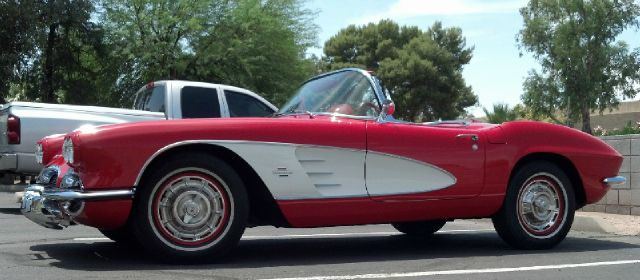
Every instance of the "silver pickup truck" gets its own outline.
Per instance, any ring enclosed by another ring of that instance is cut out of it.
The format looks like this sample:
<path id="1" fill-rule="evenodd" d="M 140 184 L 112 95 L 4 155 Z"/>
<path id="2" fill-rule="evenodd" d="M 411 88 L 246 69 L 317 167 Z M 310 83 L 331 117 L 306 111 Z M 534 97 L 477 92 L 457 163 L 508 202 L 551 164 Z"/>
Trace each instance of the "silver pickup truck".
<path id="1" fill-rule="evenodd" d="M 136 93 L 133 109 L 123 109 L 103 107 L 68 105 L 25 102 L 11 102 L 3 105 L 0 109 L 0 174 L 4 181 L 12 181 L 14 176 L 36 175 L 43 167 L 36 162 L 35 156 L 36 142 L 47 135 L 70 132 L 83 125 L 96 125 L 167 119 L 236 117 L 251 116 L 261 117 L 273 114 L 278 109 L 259 95 L 245 89 L 224 85 L 183 81 L 157 81 L 144 86 Z"/>

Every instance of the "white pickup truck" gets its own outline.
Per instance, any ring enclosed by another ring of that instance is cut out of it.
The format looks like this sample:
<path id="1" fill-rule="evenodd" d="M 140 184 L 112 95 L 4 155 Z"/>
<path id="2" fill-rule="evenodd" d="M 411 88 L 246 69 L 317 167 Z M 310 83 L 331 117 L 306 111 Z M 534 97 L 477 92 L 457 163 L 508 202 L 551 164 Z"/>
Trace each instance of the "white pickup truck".
<path id="1" fill-rule="evenodd" d="M 146 84 L 136 93 L 133 109 L 123 109 L 103 107 L 68 105 L 25 102 L 11 102 L 3 105 L 0 109 L 0 175 L 7 181 L 11 181 L 14 176 L 36 175 L 43 168 L 35 159 L 36 142 L 47 135 L 70 132 L 83 125 L 96 125 L 165 119 L 239 117 L 253 116 L 260 117 L 273 114 L 278 109 L 259 95 L 245 89 L 224 85 L 183 81 L 160 81 Z"/>

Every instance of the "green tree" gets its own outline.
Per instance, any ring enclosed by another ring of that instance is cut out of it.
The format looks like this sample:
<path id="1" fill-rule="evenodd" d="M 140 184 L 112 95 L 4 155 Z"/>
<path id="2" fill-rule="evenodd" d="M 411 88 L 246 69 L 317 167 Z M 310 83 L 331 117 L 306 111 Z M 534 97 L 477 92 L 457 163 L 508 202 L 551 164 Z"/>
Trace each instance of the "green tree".
<path id="1" fill-rule="evenodd" d="M 590 112 L 597 110 L 601 113 L 605 110 L 617 106 L 621 97 L 628 98 L 635 96 L 634 81 L 640 81 L 640 48 L 631 53 L 627 44 L 620 41 L 616 42 L 616 38 L 625 28 L 633 26 L 639 27 L 640 5 L 632 0 L 530 0 L 527 6 L 519 10 L 524 20 L 524 26 L 517 37 L 521 49 L 531 52 L 541 65 L 542 73 L 532 70 L 525 81 L 522 99 L 525 105 L 531 108 L 535 117 L 548 117 L 557 122 L 564 121 L 557 114 L 563 114 L 568 124 L 581 121 L 582 132 L 592 133 L 590 121 Z"/>
<path id="2" fill-rule="evenodd" d="M 9 93 L 11 83 L 15 83 L 20 74 L 25 69 L 29 57 L 34 56 L 35 46 L 35 39 L 33 35 L 36 31 L 34 23 L 32 24 L 35 20 L 33 3 L 29 1 L 0 1 L 0 26 L 2 26 L 0 33 L 0 66 L 0 103 L 5 103 L 5 99 Z"/>
<path id="3" fill-rule="evenodd" d="M 281 104 L 286 101 L 300 83 L 314 73 L 313 60 L 305 58 L 306 49 L 314 45 L 317 27 L 312 23 L 313 12 L 304 8 L 301 1 L 291 0 L 238 0 L 233 2 L 226 14 L 210 31 L 196 41 L 186 67 L 186 74 L 188 78 L 230 84 L 255 90 L 275 104 Z"/>
<path id="4" fill-rule="evenodd" d="M 504 103 L 497 103 L 492 106 L 492 111 L 490 111 L 486 108 L 483 107 L 483 110 L 489 123 L 500 124 L 504 122 L 511 121 L 518 119 L 518 115 L 519 113 L 516 108 L 510 108 L 508 104 Z"/>
<path id="5" fill-rule="evenodd" d="M 363 26 L 352 25 L 340 31 L 326 42 L 324 47 L 326 70 L 352 66 L 373 70 L 384 82 L 398 108 L 396 117 L 416 121 L 455 118 L 465 113 L 465 108 L 477 104 L 477 96 L 473 94 L 471 87 L 467 86 L 462 75 L 463 67 L 471 60 L 473 48 L 466 47 L 466 42 L 460 28 L 443 28 L 441 23 L 437 22 L 424 32 L 417 27 L 400 26 L 391 20 L 383 20 L 378 23 L 373 23 Z"/>
<path id="6" fill-rule="evenodd" d="M 9 21 L 7 47 L 14 50 L 3 54 L 3 69 L 10 69 L 3 71 L 4 93 L 12 98 L 28 101 L 61 102 L 85 104 L 95 102 L 92 98 L 98 91 L 95 85 L 94 78 L 103 76 L 98 73 L 100 66 L 90 62 L 97 59 L 96 49 L 102 46 L 100 26 L 90 21 L 94 9 L 93 2 L 86 0 L 49 0 L 47 1 L 9 1 L 1 3 L 3 12 L 8 16 L 1 19 Z"/>
<path id="7" fill-rule="evenodd" d="M 283 102 L 299 83 L 309 76 L 313 69 L 313 64 L 304 58 L 305 50 L 315 42 L 316 27 L 312 22 L 313 13 L 305 9 L 300 0 L 237 0 L 215 1 L 201 0 L 191 1 L 155 0 L 105 0 L 103 18 L 109 34 L 108 41 L 115 46 L 113 56 L 122 61 L 117 88 L 124 94 L 119 97 L 122 104 L 129 104 L 132 93 L 145 82 L 163 79 L 183 79 L 228 84 L 248 88 L 258 92 L 275 103 Z"/>
<path id="8" fill-rule="evenodd" d="M 118 81 L 113 90 L 121 95 L 113 97 L 122 105 L 130 105 L 134 93 L 144 83 L 155 80 L 172 79 L 183 76 L 183 64 L 184 58 L 192 49 L 193 42 L 203 35 L 220 20 L 227 8 L 229 1 L 209 1 L 205 0 L 187 1 L 155 0 L 102 0 L 101 18 L 106 30 L 106 40 L 109 45 L 113 46 L 111 56 L 120 63 Z"/>

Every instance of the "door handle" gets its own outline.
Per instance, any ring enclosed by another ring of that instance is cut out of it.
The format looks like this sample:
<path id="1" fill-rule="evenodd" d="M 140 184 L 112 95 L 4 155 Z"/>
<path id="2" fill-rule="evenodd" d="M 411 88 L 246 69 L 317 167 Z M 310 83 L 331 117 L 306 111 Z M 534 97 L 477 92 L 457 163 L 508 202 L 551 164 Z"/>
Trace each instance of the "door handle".
<path id="1" fill-rule="evenodd" d="M 473 141 L 476 142 L 480 139 L 479 138 L 477 134 L 459 134 L 455 136 L 457 137 L 455 138 L 469 138 Z"/>

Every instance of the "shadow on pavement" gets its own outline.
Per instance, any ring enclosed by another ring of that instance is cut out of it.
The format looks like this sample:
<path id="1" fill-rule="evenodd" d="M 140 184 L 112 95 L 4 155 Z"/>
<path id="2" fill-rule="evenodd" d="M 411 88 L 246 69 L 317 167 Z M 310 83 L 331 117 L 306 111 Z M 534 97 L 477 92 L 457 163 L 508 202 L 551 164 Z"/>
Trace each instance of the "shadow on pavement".
<path id="1" fill-rule="evenodd" d="M 21 212 L 19 208 L 0 208 L 0 214 L 6 214 L 17 215 L 21 215 Z"/>
<path id="2" fill-rule="evenodd" d="M 569 237 L 554 249 L 542 251 L 525 251 L 510 249 L 495 233 L 441 233 L 427 239 L 400 235 L 367 237 L 315 238 L 242 240 L 239 245 L 224 261 L 212 264 L 198 265 L 169 265 L 158 263 L 143 252 L 140 248 L 125 247 L 113 242 L 79 243 L 64 243 L 37 245 L 30 247 L 33 252 L 31 261 L 49 260 L 53 266 L 65 269 L 92 271 L 157 270 L 193 268 L 198 269 L 237 268 L 252 268 L 349 263 L 384 261 L 413 260 L 443 258 L 456 258 L 486 256 L 497 256 L 583 252 L 636 248 L 640 246 L 622 242 L 575 237 Z"/>

